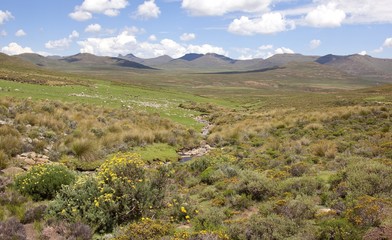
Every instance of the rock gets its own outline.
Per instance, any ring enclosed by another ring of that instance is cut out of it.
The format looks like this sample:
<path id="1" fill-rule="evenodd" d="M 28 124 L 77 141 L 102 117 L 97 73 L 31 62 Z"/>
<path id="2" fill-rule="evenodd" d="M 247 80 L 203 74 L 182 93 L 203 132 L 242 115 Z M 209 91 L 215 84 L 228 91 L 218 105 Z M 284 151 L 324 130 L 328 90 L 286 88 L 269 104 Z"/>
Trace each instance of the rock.
<path id="1" fill-rule="evenodd" d="M 25 170 L 21 168 L 17 167 L 11 167 L 7 168 L 0 171 L 6 176 L 14 176 L 21 173 L 25 172 Z"/>
<path id="2" fill-rule="evenodd" d="M 24 159 L 24 163 L 28 164 L 29 165 L 35 165 L 36 163 L 33 159 L 29 158 L 25 158 L 27 159 Z"/>

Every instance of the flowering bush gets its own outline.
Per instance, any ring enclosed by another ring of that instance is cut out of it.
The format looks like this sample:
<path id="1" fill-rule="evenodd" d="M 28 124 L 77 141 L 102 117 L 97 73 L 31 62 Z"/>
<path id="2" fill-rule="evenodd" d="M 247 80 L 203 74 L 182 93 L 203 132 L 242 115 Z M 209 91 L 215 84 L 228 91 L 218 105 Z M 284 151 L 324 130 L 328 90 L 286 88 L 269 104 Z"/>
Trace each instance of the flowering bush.
<path id="1" fill-rule="evenodd" d="M 109 159 L 99 168 L 96 176 L 84 177 L 80 178 L 74 185 L 63 188 L 58 195 L 50 208 L 52 215 L 59 215 L 66 219 L 73 221 L 81 219 L 95 227 L 95 231 L 102 231 L 106 232 L 110 231 L 115 227 L 120 224 L 141 218 L 144 213 L 159 208 L 161 200 L 164 196 L 165 190 L 165 182 L 162 175 L 163 168 L 153 169 L 146 170 L 142 161 L 139 155 L 131 153 L 122 153 L 113 156 Z"/>
<path id="2" fill-rule="evenodd" d="M 30 195 L 35 201 L 54 198 L 56 192 L 60 190 L 63 185 L 68 185 L 72 183 L 75 179 L 75 174 L 63 165 L 53 164 L 41 164 L 33 167 L 26 173 L 17 177 L 15 181 L 16 188 L 23 194 Z"/>

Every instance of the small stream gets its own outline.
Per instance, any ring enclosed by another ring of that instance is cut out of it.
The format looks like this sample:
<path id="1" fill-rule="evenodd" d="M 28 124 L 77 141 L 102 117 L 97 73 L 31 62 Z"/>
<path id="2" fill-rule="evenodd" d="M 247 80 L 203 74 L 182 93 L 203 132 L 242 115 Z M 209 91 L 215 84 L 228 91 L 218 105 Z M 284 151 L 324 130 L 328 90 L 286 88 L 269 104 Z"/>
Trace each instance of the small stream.
<path id="1" fill-rule="evenodd" d="M 179 152 L 180 158 L 180 162 L 183 163 L 192 160 L 193 157 L 199 157 L 203 156 L 208 153 L 211 149 L 213 149 L 210 145 L 206 144 L 203 140 L 204 143 L 199 147 L 188 150 L 183 150 Z M 201 116 L 198 116 L 194 119 L 198 122 L 204 124 L 204 126 L 202 129 L 201 133 L 204 139 L 206 139 L 209 134 L 211 129 L 213 126 L 209 121 L 205 119 Z"/>

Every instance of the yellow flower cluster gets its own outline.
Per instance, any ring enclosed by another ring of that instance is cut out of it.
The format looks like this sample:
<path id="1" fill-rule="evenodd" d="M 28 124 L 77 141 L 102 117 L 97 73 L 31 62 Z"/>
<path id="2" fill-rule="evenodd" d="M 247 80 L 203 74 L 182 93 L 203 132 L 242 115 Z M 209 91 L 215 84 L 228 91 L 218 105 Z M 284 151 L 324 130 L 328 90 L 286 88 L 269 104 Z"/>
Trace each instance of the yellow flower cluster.
<path id="1" fill-rule="evenodd" d="M 112 186 L 117 185 L 133 189 L 137 189 L 137 184 L 144 182 L 141 178 L 140 170 L 144 168 L 144 163 L 141 159 L 140 155 L 135 153 L 118 153 L 107 160 L 102 164 L 98 171 L 97 178 L 98 176 L 98 187 L 100 192 L 100 196 L 94 200 L 94 206 L 99 207 L 106 204 L 104 203 L 114 203 L 121 198 L 121 197 Z"/>

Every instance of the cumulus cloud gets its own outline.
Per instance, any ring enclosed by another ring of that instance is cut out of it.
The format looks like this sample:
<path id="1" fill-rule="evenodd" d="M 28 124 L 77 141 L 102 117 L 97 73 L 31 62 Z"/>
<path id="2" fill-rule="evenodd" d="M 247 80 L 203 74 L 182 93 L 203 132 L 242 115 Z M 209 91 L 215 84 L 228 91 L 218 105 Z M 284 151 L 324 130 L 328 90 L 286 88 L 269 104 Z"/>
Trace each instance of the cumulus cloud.
<path id="1" fill-rule="evenodd" d="M 150 35 L 148 39 L 150 41 L 154 41 L 152 42 L 157 41 L 157 37 L 154 35 Z"/>
<path id="2" fill-rule="evenodd" d="M 282 47 L 275 49 L 275 54 L 293 54 L 296 53 L 292 50 L 288 48 Z"/>
<path id="3" fill-rule="evenodd" d="M 102 29 L 101 25 L 99 24 L 92 24 L 88 25 L 85 29 L 85 32 L 96 33 L 101 31 Z"/>
<path id="4" fill-rule="evenodd" d="M 14 18 L 12 14 L 10 13 L 12 12 L 7 11 L 3 12 L 5 11 L 0 10 L 0 24 L 4 24 L 3 23 L 10 20 Z"/>
<path id="5" fill-rule="evenodd" d="M 49 42 L 45 43 L 45 47 L 48 49 L 64 49 L 69 48 L 70 44 L 74 41 L 73 40 L 79 37 L 79 33 L 78 32 L 74 30 L 70 35 L 66 38 L 56 40 L 48 41 Z"/>
<path id="6" fill-rule="evenodd" d="M 270 3 L 271 5 L 271 0 L 230 0 L 232 1 L 226 0 L 182 0 L 182 8 L 186 9 L 191 15 L 200 16 L 221 16 L 227 13 L 234 12 L 247 12 L 251 13 L 260 12 L 264 12 L 268 10 Z"/>
<path id="7" fill-rule="evenodd" d="M 101 38 L 89 38 L 83 41 L 79 41 L 78 43 L 81 47 L 80 52 L 85 53 L 89 53 L 97 55 L 112 56 L 116 56 L 120 54 L 124 55 L 125 54 L 132 53 L 138 57 L 147 58 L 155 57 L 164 55 L 168 55 L 174 57 L 180 57 L 187 53 L 193 52 L 198 53 L 203 53 L 214 52 L 220 54 L 228 54 L 222 48 L 213 46 L 208 44 L 202 45 L 187 45 L 178 43 L 170 39 L 164 39 L 157 43 L 145 42 L 138 42 L 134 33 L 125 30 L 118 35 L 113 37 Z"/>
<path id="8" fill-rule="evenodd" d="M 15 34 L 15 36 L 20 37 L 26 36 L 27 35 L 23 29 L 19 29 Z"/>
<path id="9" fill-rule="evenodd" d="M 155 0 L 147 0 L 149 1 L 145 1 L 143 4 L 139 5 L 137 11 L 135 15 L 137 18 L 146 19 L 154 18 L 158 18 L 161 12 L 159 7 L 155 4 Z"/>
<path id="10" fill-rule="evenodd" d="M 364 56 L 367 55 L 367 51 L 362 51 L 357 54 Z"/>
<path id="11" fill-rule="evenodd" d="M 242 60 L 246 60 L 250 59 L 261 58 L 266 59 L 276 54 L 282 54 L 286 53 L 288 54 L 292 54 L 295 52 L 294 51 L 288 48 L 285 47 L 275 48 L 275 50 L 273 45 L 269 44 L 270 45 L 263 45 L 257 48 L 258 49 L 253 49 L 247 48 L 237 49 L 237 51 L 240 55 L 239 59 Z"/>
<path id="12" fill-rule="evenodd" d="M 9 45 L 2 48 L 1 51 L 2 52 L 9 55 L 16 55 L 24 53 L 33 53 L 32 49 L 28 47 L 23 47 L 18 44 L 14 42 L 13 42 L 9 44 Z"/>
<path id="13" fill-rule="evenodd" d="M 383 47 L 392 47 L 392 38 L 387 38 L 384 42 Z"/>
<path id="14" fill-rule="evenodd" d="M 193 33 L 183 33 L 180 37 L 181 41 L 190 41 L 195 39 L 196 37 L 197 36 Z"/>
<path id="15" fill-rule="evenodd" d="M 201 54 L 214 53 L 222 55 L 228 55 L 228 54 L 223 48 L 214 46 L 208 44 L 205 44 L 201 45 L 191 45 L 187 46 L 186 51 L 186 53 L 196 53 Z"/>
<path id="16" fill-rule="evenodd" d="M 75 7 L 74 12 L 70 13 L 69 16 L 73 19 L 79 21 L 84 21 L 92 18 L 92 14 L 94 13 L 101 14 L 112 17 L 119 15 L 121 9 L 124 9 L 128 4 L 128 0 L 84 0 L 82 4 Z"/>
<path id="17" fill-rule="evenodd" d="M 346 15 L 345 11 L 342 10 L 337 8 L 337 4 L 331 2 L 326 5 L 321 5 L 311 11 L 306 15 L 305 20 L 308 25 L 315 27 L 339 27 L 345 19 Z"/>
<path id="18" fill-rule="evenodd" d="M 295 25 L 293 21 L 289 21 L 284 18 L 281 13 L 274 12 L 264 14 L 259 18 L 251 19 L 243 15 L 241 18 L 233 20 L 233 22 L 229 25 L 228 30 L 229 32 L 242 35 L 266 34 L 271 34 L 288 30 L 294 29 Z"/>
<path id="19" fill-rule="evenodd" d="M 321 40 L 315 39 L 313 40 L 311 40 L 309 45 L 311 49 L 315 49 L 319 47 L 321 44 Z"/>

